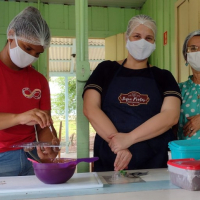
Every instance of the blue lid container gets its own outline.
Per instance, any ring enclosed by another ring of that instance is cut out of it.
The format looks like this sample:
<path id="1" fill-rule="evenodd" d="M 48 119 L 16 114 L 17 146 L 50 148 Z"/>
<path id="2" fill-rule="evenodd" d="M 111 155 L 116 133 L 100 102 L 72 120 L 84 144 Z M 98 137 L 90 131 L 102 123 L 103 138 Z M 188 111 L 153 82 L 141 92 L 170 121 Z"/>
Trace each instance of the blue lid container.
<path id="1" fill-rule="evenodd" d="M 200 159 L 200 140 L 194 139 L 196 140 L 177 140 L 169 142 L 169 148 L 171 151 L 171 155 L 172 159 L 192 158 L 199 160 L 197 159 Z"/>

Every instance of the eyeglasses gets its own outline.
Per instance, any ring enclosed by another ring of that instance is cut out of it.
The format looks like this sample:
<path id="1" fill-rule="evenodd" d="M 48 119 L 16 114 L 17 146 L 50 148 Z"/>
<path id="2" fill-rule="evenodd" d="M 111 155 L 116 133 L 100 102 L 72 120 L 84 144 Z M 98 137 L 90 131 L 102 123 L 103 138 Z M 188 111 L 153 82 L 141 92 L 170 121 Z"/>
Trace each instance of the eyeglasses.
<path id="1" fill-rule="evenodd" d="M 187 47 L 187 53 L 200 51 L 200 47 L 194 45 L 190 45 L 192 46 Z"/>

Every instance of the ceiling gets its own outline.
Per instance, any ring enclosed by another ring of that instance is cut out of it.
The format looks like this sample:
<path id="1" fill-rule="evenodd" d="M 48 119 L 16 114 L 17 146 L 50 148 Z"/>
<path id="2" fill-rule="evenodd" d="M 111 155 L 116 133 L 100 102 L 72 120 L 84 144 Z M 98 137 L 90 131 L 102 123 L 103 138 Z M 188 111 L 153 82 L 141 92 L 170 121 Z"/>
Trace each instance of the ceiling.
<path id="1" fill-rule="evenodd" d="M 88 5 L 91 6 L 109 7 L 118 7 L 131 8 L 140 9 L 146 1 L 147 0 L 88 0 Z M 62 4 L 73 5 L 75 4 L 75 0 L 41 0 L 39 1 L 43 3 L 56 4 Z M 38 2 L 38 0 L 19 0 L 17 1 L 26 2 Z M 13 0 L 9 0 L 11 1 Z"/>
<path id="2" fill-rule="evenodd" d="M 74 74 L 76 70 L 76 42 L 75 38 L 52 38 L 51 40 L 51 44 L 49 50 L 49 68 L 50 76 L 55 75 L 56 77 L 57 73 L 62 73 L 64 73 L 62 72 Z M 99 63 L 105 60 L 105 40 L 103 39 L 88 39 L 88 55 L 90 66 L 90 70 L 93 71 Z"/>

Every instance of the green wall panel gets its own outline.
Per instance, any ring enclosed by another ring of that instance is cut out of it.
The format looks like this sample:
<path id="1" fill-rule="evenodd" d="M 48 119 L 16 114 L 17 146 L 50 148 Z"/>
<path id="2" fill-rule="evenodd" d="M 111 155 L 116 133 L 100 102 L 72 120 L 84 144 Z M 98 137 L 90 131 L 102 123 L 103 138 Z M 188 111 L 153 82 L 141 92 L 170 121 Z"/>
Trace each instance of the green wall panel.
<path id="1" fill-rule="evenodd" d="M 134 16 L 140 13 L 140 10 L 131 9 L 123 8 L 111 8 L 93 7 L 89 7 L 88 12 L 88 19 L 89 33 L 88 33 L 90 38 L 104 38 L 121 33 L 125 32 L 127 28 L 128 21 Z"/>
<path id="2" fill-rule="evenodd" d="M 123 8 L 114 8 L 92 7 L 88 7 L 88 23 L 89 29 L 88 34 L 90 38 L 104 38 L 121 33 L 125 32 L 127 27 L 128 22 L 131 17 L 140 13 L 139 10 Z M 75 24 L 76 26 L 75 17 L 75 5 L 48 4 L 40 3 L 39 7 L 41 14 L 47 22 L 49 26 L 53 37 L 75 37 Z M 6 33 L 7 27 L 11 20 L 22 10 L 28 6 L 38 7 L 37 3 L 20 2 L 8 1 L 4 1 L 0 0 L 0 45 L 2 48 L 5 44 L 6 38 Z M 45 53 L 40 57 L 39 61 L 34 64 L 37 70 L 47 77 L 47 67 L 48 63 L 47 57 L 47 53 Z M 56 12 L 56 17 L 54 16 Z"/>
<path id="3" fill-rule="evenodd" d="M 157 13 L 154 11 L 158 9 L 157 8 L 156 0 L 152 0 L 151 11 L 150 15 L 153 19 L 157 19 Z M 156 55 L 156 51 L 154 51 L 152 55 L 151 61 L 156 67 L 158 65 L 158 61 L 156 56 L 154 55 Z"/>
<path id="4" fill-rule="evenodd" d="M 104 38 L 121 33 L 126 31 L 128 22 L 130 18 L 138 14 L 146 14 L 150 16 L 155 20 L 157 24 L 157 28 L 156 49 L 150 58 L 150 63 L 164 69 L 169 69 L 175 75 L 175 28 L 174 26 L 175 20 L 174 12 L 175 14 L 175 4 L 176 0 L 147 0 L 143 6 L 141 10 L 132 9 L 127 8 L 95 7 L 88 7 L 88 24 L 89 30 L 88 32 L 89 38 Z M 42 15 L 50 26 L 52 36 L 57 37 L 75 37 L 75 6 L 73 5 L 45 4 L 41 3 L 39 7 Z M 33 6 L 37 7 L 39 5 L 36 3 L 19 2 L 9 1 L 4 1 L 0 0 L 0 45 L 1 47 L 5 45 L 4 39 L 6 34 L 6 30 L 8 25 L 12 18 L 27 6 Z M 166 30 L 168 34 L 168 41 L 167 45 L 163 46 L 163 34 Z M 37 69 L 41 70 L 41 66 Z"/>
<path id="5" fill-rule="evenodd" d="M 178 0 L 147 0 L 145 4 L 144 4 L 142 8 L 141 13 L 146 14 L 150 16 L 156 21 L 157 25 L 157 26 L 156 49 L 152 55 L 149 60 L 152 65 L 156 65 L 160 68 L 169 70 L 175 75 L 175 44 L 175 2 Z M 163 35 L 166 30 L 167 32 L 167 45 L 163 45 Z"/>
<path id="6" fill-rule="evenodd" d="M 156 41 L 157 47 L 155 56 L 159 59 L 158 60 L 157 66 L 161 68 L 164 68 L 163 55 L 164 57 L 163 48 L 163 32 L 164 28 L 163 17 L 163 10 L 164 4 L 163 6 L 163 1 L 161 1 L 157 0 L 157 18 L 155 19 L 157 24 L 157 36 Z"/>
<path id="7" fill-rule="evenodd" d="M 112 8 L 111 7 L 107 8 L 108 10 L 108 16 L 109 30 L 114 31 L 115 31 L 115 30 L 120 32 L 121 31 L 123 27 L 121 22 L 123 22 L 124 18 L 122 14 L 122 9 L 120 8 Z"/>
<path id="8" fill-rule="evenodd" d="M 175 77 L 176 77 L 176 59 L 178 59 L 174 56 L 176 56 L 176 52 L 175 48 L 176 50 L 175 39 L 175 4 L 177 0 L 169 0 L 170 4 L 169 9 L 169 18 L 170 30 L 169 34 L 170 38 L 169 44 L 170 46 L 170 62 L 171 70 L 170 70 Z"/>
<path id="9" fill-rule="evenodd" d="M 68 6 L 69 8 L 69 16 L 66 16 L 68 21 L 69 21 L 69 29 L 71 30 L 75 30 L 76 23 L 75 20 L 75 6 Z M 75 37 L 75 34 L 74 35 Z"/>
<path id="10" fill-rule="evenodd" d="M 68 18 L 69 14 L 69 6 L 64 6 L 63 9 L 63 24 L 65 29 L 70 29 L 69 26 L 69 22 L 70 22 Z M 74 27 L 73 28 L 74 30 Z"/>
<path id="11" fill-rule="evenodd" d="M 95 30 L 96 31 L 105 31 L 109 30 L 108 21 L 106 20 L 108 16 L 108 10 L 107 8 L 95 7 L 89 7 L 88 12 L 88 18 L 89 32 L 91 29 L 91 31 Z"/>
<path id="12" fill-rule="evenodd" d="M 152 16 L 151 12 L 152 14 L 151 8 L 152 10 L 153 1 L 151 0 L 147 0 L 145 4 L 143 6 L 141 12 L 141 14 L 143 14 L 147 15 L 151 17 L 155 20 L 156 19 Z M 149 63 L 152 65 L 155 65 L 155 56 L 154 56 L 156 52 L 154 51 L 150 57 L 149 59 Z M 157 40 L 156 42 L 156 49 L 157 47 Z"/>
<path id="13" fill-rule="evenodd" d="M 107 7 L 109 8 L 97 7 L 88 7 L 88 18 L 89 32 L 89 36 L 93 38 L 104 38 L 118 33 L 125 32 L 129 19 L 140 12 L 139 10 L 123 8 L 113 8 Z M 75 37 L 75 5 L 48 4 L 40 3 L 39 9 L 40 9 L 42 15 L 45 19 L 50 27 L 52 36 L 65 37 Z M 39 5 L 36 3 L 18 2 L 0 1 L 0 15 L 1 19 L 0 24 L 0 34 L 5 33 L 8 24 L 13 17 L 26 7 L 29 6 L 33 6 L 37 7 Z M 56 17 L 54 16 L 56 12 Z"/>
<path id="14" fill-rule="evenodd" d="M 132 9 L 124 9 L 124 17 L 123 30 L 127 31 L 125 30 L 127 30 L 127 26 L 130 19 L 134 16 L 140 14 L 140 10 Z"/>
<path id="15" fill-rule="evenodd" d="M 48 53 L 47 55 L 48 50 L 45 50 L 44 53 L 42 53 L 40 57 L 38 62 L 37 63 L 37 70 L 41 73 L 42 73 L 47 79 L 49 75 L 48 74 L 49 70 L 48 69 L 48 61 L 47 57 L 48 59 Z"/>
<path id="16" fill-rule="evenodd" d="M 5 33 L 3 31 L 6 29 L 3 27 L 7 27 L 8 23 L 8 18 L 9 6 L 8 2 L 6 5 L 5 3 L 0 1 L 0 20 L 1 18 L 0 23 L 0 30 L 1 30 L 0 34 L 1 34 Z M 3 28 L 4 30 L 2 31 L 1 29 Z"/>
<path id="17" fill-rule="evenodd" d="M 0 50 L 3 49 L 4 45 L 5 47 L 6 41 L 6 35 L 0 35 Z"/>
<path id="18" fill-rule="evenodd" d="M 170 28 L 171 26 L 169 24 L 169 15 L 170 17 L 169 12 L 170 12 L 169 7 L 169 1 L 164 1 L 163 8 L 163 20 L 164 24 L 163 33 L 166 32 L 167 32 L 167 44 L 163 46 L 164 49 L 163 50 L 164 54 L 163 59 L 164 64 L 163 67 L 164 69 L 171 70 L 171 66 L 170 61 L 171 57 L 170 56 L 170 45 L 169 47 L 171 36 L 170 32 Z M 164 42 L 164 38 L 162 42 L 161 40 L 162 44 Z"/>
<path id="19" fill-rule="evenodd" d="M 15 16 L 26 7 L 29 6 L 34 6 L 38 4 L 30 3 L 20 2 L 22 3 L 16 2 L 8 2 L 0 1 L 0 34 L 6 34 L 7 30 L 7 28 L 10 22 L 14 17 Z"/>
<path id="20" fill-rule="evenodd" d="M 67 18 L 63 18 L 65 17 L 65 12 L 69 11 L 66 9 L 64 9 L 65 6 L 57 4 L 49 4 L 48 7 L 49 11 L 48 20 L 49 26 L 53 29 L 60 29 L 64 27 L 65 28 L 67 28 L 63 25 L 67 24 L 64 22 L 67 21 L 68 23 Z M 55 14 L 52 13 L 56 13 L 56 16 L 55 18 Z M 68 14 L 67 12 L 66 14 Z"/>

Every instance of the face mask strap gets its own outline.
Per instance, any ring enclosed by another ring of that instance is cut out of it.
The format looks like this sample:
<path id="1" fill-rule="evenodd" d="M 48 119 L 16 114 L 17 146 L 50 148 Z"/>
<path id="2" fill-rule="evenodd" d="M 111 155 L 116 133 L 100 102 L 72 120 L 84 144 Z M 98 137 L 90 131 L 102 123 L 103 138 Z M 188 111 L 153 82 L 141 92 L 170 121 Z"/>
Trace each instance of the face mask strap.
<path id="1" fill-rule="evenodd" d="M 10 49 L 10 41 L 9 43 L 9 51 Z"/>
<path id="2" fill-rule="evenodd" d="M 14 36 L 15 42 L 17 47 L 19 47 L 16 36 L 16 33 Z M 9 43 L 9 50 L 10 48 L 10 41 Z"/>
<path id="3" fill-rule="evenodd" d="M 15 33 L 14 39 L 15 37 L 15 42 L 17 46 L 18 47 L 19 47 L 16 35 Z"/>

